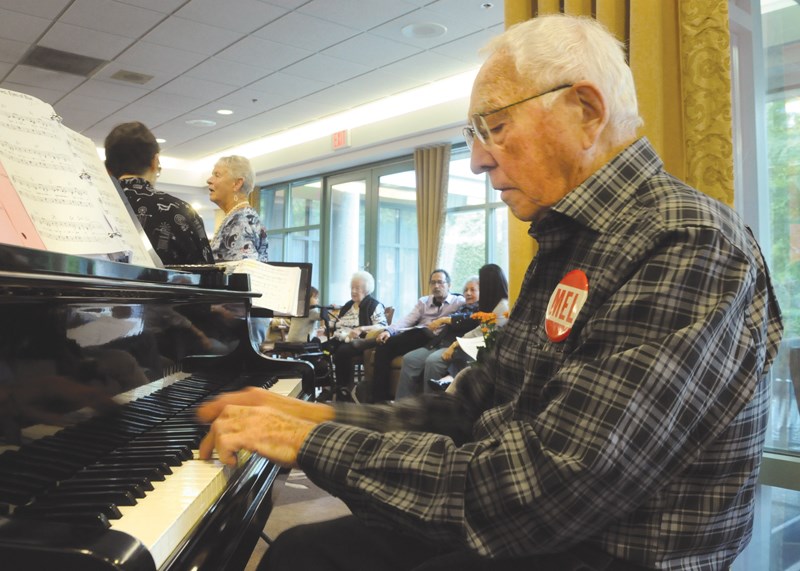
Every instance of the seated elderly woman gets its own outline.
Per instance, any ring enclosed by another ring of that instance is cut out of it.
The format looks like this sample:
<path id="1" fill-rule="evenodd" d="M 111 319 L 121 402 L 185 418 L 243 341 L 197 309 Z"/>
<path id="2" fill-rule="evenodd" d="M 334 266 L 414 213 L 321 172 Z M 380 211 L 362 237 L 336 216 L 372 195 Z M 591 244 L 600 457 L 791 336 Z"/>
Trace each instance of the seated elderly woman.
<path id="1" fill-rule="evenodd" d="M 322 346 L 333 355 L 336 374 L 336 380 L 338 387 L 352 389 L 353 381 L 353 359 L 364 351 L 364 345 L 353 342 L 364 337 L 368 331 L 376 329 L 383 329 L 387 324 L 384 305 L 371 295 L 375 287 L 374 277 L 370 273 L 363 271 L 358 271 L 352 275 L 350 285 L 351 299 L 340 308 L 331 338 Z"/>
<path id="2" fill-rule="evenodd" d="M 464 287 L 464 294 L 467 304 L 456 313 L 432 322 L 431 326 L 445 325 L 442 331 L 424 347 L 407 353 L 404 357 L 396 397 L 398 399 L 438 389 L 438 386 L 432 385 L 427 381 L 438 379 L 448 372 L 457 344 L 456 338 L 482 335 L 480 328 L 471 316 L 473 312 L 491 312 L 498 316 L 498 325 L 503 325 L 508 308 L 508 282 L 502 269 L 497 264 L 486 264 L 480 268 L 478 278 L 469 278 Z M 459 365 L 463 368 L 467 363 L 466 359 Z"/>

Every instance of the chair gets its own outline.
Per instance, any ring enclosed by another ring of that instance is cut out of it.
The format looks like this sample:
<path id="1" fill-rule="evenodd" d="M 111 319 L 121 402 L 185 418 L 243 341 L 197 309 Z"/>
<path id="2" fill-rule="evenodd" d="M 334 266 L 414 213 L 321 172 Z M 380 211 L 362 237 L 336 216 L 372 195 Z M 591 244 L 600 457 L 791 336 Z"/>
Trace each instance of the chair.
<path id="1" fill-rule="evenodd" d="M 371 355 L 375 352 L 372 350 L 367 350 L 360 356 L 353 359 L 354 369 L 354 382 L 357 384 L 363 380 L 365 376 L 365 366 L 364 355 L 368 353 Z M 387 325 L 391 325 L 395 309 L 392 305 L 385 308 L 385 316 L 387 321 Z M 369 333 L 368 338 L 373 337 L 380 333 L 380 330 L 376 330 Z"/>
<path id="2" fill-rule="evenodd" d="M 390 368 L 390 390 L 391 396 L 395 394 L 399 383 L 403 357 L 401 355 L 396 357 L 391 361 Z M 372 378 L 374 369 L 374 362 L 375 348 L 365 350 L 362 357 L 363 369 L 363 377 Z M 394 307 L 386 307 L 387 323 L 391 325 L 391 319 L 390 314 L 393 318 Z M 378 332 L 371 332 L 377 335 Z"/>

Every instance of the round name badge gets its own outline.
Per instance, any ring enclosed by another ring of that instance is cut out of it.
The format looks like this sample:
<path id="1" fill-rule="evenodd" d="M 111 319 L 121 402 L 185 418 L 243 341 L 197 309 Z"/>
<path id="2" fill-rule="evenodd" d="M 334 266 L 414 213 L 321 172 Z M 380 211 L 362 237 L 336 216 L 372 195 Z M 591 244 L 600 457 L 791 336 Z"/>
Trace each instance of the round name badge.
<path id="1" fill-rule="evenodd" d="M 553 342 L 561 342 L 569 336 L 576 318 L 588 297 L 589 284 L 586 274 L 581 270 L 576 269 L 569 272 L 562 278 L 549 299 L 546 315 L 545 328 L 548 338 Z"/>

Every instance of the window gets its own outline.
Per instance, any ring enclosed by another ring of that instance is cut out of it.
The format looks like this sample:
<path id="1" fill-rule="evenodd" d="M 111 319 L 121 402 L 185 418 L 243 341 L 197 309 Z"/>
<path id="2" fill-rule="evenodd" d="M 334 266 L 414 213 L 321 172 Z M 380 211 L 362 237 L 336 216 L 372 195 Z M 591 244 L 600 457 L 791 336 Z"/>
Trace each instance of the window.
<path id="1" fill-rule="evenodd" d="M 327 303 L 343 304 L 350 296 L 349 284 L 352 273 L 362 269 L 372 273 L 376 281 L 375 297 L 387 306 L 394 306 L 398 316 L 411 310 L 418 297 L 418 256 L 416 210 L 416 184 L 412 161 L 404 160 L 359 169 L 328 177 L 326 183 L 326 193 L 330 198 L 330 239 L 327 245 L 329 265 L 323 296 Z"/>
<path id="2" fill-rule="evenodd" d="M 796 386 L 800 383 L 800 121 L 800 9 L 800 3 L 782 0 L 729 0 L 731 29 L 736 197 L 736 208 L 753 229 L 767 258 L 784 319 L 785 332 L 781 349 L 771 371 L 772 399 L 766 437 L 766 452 L 758 489 L 753 540 L 734 564 L 733 571 L 756 569 L 783 571 L 800 568 L 800 553 L 797 540 L 800 531 L 800 431 Z"/>
<path id="3" fill-rule="evenodd" d="M 269 243 L 269 260 L 274 261 L 299 262 L 309 262 L 313 264 L 312 282 L 319 283 L 320 251 L 320 230 L 322 207 L 322 186 L 321 179 L 315 179 L 262 188 L 259 193 L 259 210 L 263 221 L 267 227 Z"/>
<path id="4" fill-rule="evenodd" d="M 507 271 L 508 265 L 508 246 L 507 207 L 500 201 L 498 192 L 491 188 L 487 175 L 474 175 L 470 169 L 470 157 L 467 149 L 459 149 L 454 151 L 449 168 L 448 196 L 443 240 L 438 265 L 451 273 L 452 289 L 460 292 L 465 282 L 470 276 L 477 275 L 479 268 L 486 263 L 496 263 Z"/>

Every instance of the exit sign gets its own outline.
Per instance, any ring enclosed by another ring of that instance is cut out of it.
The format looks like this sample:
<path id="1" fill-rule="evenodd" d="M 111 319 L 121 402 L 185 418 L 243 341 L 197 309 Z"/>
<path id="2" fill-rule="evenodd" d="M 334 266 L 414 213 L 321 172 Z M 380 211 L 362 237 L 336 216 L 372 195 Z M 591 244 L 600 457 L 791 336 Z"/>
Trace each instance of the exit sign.
<path id="1" fill-rule="evenodd" d="M 332 134 L 332 149 L 336 150 L 349 147 L 350 145 L 350 130 L 342 130 Z"/>

